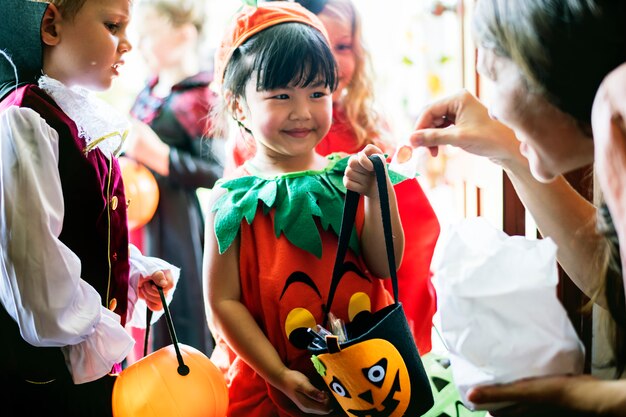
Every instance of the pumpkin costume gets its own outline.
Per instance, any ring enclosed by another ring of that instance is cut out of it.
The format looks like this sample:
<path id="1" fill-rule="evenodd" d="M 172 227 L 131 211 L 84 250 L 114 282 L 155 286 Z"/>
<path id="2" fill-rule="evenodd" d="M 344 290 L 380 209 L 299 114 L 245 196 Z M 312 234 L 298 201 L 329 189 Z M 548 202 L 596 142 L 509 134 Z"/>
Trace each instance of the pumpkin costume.
<path id="1" fill-rule="evenodd" d="M 238 178 L 220 182 L 216 186 L 229 190 L 210 209 L 215 212 L 215 232 L 221 254 L 227 250 L 238 233 L 240 239 L 239 264 L 241 299 L 276 350 L 287 367 L 301 371 L 318 387 L 323 387 L 306 349 L 309 340 L 306 336 L 306 328 L 314 328 L 323 322 L 322 308 L 328 294 L 336 252 L 345 192 L 342 180 L 348 159 L 335 154 L 328 156 L 329 164 L 324 170 L 297 172 L 266 178 L 252 174 L 253 170 L 248 163 L 237 170 Z M 225 372 L 230 392 L 229 416 L 299 416 L 304 415 L 286 396 L 270 385 L 229 349 L 224 340 L 216 335 L 216 349 L 210 359 Z M 358 240 L 364 220 L 362 203 L 357 216 L 357 225 L 346 260 L 352 263 L 352 270 L 344 275 L 337 289 L 333 304 L 333 314 L 348 322 L 363 310 L 376 311 L 392 302 L 392 298 L 381 280 L 371 276 L 359 254 Z M 390 171 L 391 181 L 396 182 L 403 178 Z"/>
<path id="2" fill-rule="evenodd" d="M 422 356 L 432 350 L 432 319 L 437 309 L 435 289 L 431 281 L 430 265 L 440 231 L 440 225 L 435 212 L 422 188 L 416 179 L 410 179 L 395 185 L 396 198 L 405 236 L 405 247 L 403 260 L 398 270 L 399 296 L 402 303 L 419 351 Z M 342 110 L 334 106 L 333 111 L 333 122 L 328 133 L 316 147 L 316 153 L 325 156 L 335 152 L 357 153 L 363 148 L 355 145 L 357 141 L 354 131 Z M 253 138 L 242 134 L 237 136 L 229 153 L 226 170 L 228 173 L 228 165 L 238 167 L 254 156 L 255 150 Z M 390 283 L 386 282 L 387 289 L 391 291 Z"/>
<path id="3" fill-rule="evenodd" d="M 395 189 L 398 208 L 405 235 L 405 247 L 403 260 L 398 271 L 399 295 L 401 301 L 419 351 L 421 355 L 430 352 L 432 348 L 432 320 L 437 308 L 435 290 L 431 280 L 432 275 L 430 265 L 440 230 L 440 225 L 435 212 L 416 178 L 396 184 Z M 215 78 L 217 85 L 222 82 L 227 63 L 234 50 L 253 35 L 271 26 L 288 21 L 299 22 L 313 26 L 328 38 L 327 32 L 321 21 L 308 17 L 305 10 L 280 1 L 273 3 L 264 3 L 263 8 L 255 11 L 249 9 L 247 16 L 241 16 L 231 24 L 229 35 L 222 42 L 216 55 Z M 356 135 L 345 113 L 339 106 L 333 105 L 333 121 L 329 131 L 315 149 L 318 154 L 326 156 L 335 152 L 358 153 L 364 146 L 358 142 Z M 256 152 L 254 139 L 243 130 L 227 143 L 226 158 L 224 170 L 225 176 L 231 175 L 239 167 L 254 156 Z M 319 12 L 324 5 L 305 2 L 307 8 Z M 381 144 L 372 141 L 386 152 L 393 154 Z M 386 284 L 388 289 L 392 290 L 390 284 Z"/>

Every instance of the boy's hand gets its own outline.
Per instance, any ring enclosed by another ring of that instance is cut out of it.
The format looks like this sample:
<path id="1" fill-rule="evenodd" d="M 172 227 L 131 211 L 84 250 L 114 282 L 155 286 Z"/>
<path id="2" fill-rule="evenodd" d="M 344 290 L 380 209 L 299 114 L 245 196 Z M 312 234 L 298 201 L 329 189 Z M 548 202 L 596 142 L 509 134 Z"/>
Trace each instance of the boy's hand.
<path id="1" fill-rule="evenodd" d="M 378 194 L 373 162 L 367 158 L 371 155 L 377 154 L 385 162 L 384 156 L 381 150 L 377 147 L 370 144 L 357 154 L 350 157 L 347 167 L 344 174 L 343 182 L 346 188 L 370 198 L 377 198 Z"/>
<path id="2" fill-rule="evenodd" d="M 145 300 L 148 307 L 153 311 L 159 311 L 163 309 L 163 307 L 157 287 L 158 286 L 162 288 L 165 296 L 167 295 L 174 285 L 173 278 L 169 270 L 156 271 L 153 275 L 144 277 L 145 276 L 140 277 L 138 287 L 138 291 L 139 297 Z"/>

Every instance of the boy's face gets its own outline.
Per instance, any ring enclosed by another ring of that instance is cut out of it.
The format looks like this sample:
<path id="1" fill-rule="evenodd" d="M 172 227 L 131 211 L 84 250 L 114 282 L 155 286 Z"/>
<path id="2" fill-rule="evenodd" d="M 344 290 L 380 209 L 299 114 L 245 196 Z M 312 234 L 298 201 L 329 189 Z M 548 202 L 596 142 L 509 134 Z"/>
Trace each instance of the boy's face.
<path id="1" fill-rule="evenodd" d="M 124 62 L 121 57 L 132 48 L 127 36 L 127 29 L 130 19 L 131 7 L 129 0 L 88 0 L 73 18 L 66 18 L 57 13 L 48 26 L 45 17 L 42 29 L 42 37 L 46 46 L 44 54 L 44 70 L 45 74 L 62 82 L 68 86 L 80 86 L 96 90 L 104 90 L 110 87 L 113 79 L 118 75 L 118 69 Z"/>
<path id="2" fill-rule="evenodd" d="M 139 8 L 132 22 L 136 22 L 138 38 L 137 46 L 150 70 L 155 73 L 168 69 L 181 68 L 190 52 L 195 54 L 195 38 L 190 35 L 190 30 L 193 26 L 190 22 L 179 26 L 173 25 L 170 19 L 148 4 Z"/>

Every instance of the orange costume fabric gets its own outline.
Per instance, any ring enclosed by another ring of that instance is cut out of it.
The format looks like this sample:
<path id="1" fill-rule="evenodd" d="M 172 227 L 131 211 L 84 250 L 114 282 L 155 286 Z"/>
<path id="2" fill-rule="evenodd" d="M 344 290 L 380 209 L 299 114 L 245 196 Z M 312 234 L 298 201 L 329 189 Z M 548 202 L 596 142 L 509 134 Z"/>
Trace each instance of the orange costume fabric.
<path id="1" fill-rule="evenodd" d="M 437 308 L 435 290 L 431 280 L 431 261 L 440 231 L 440 225 L 434 210 L 423 190 L 416 179 L 401 181 L 394 186 L 397 199 L 399 212 L 405 235 L 405 249 L 402 263 L 397 273 L 399 284 L 399 298 L 402 303 L 410 326 L 415 338 L 419 353 L 423 355 L 432 350 L 432 320 Z M 324 156 L 337 152 L 352 154 L 359 152 L 363 147 L 355 146 L 357 139 L 345 115 L 334 106 L 333 111 L 333 122 L 328 133 L 316 148 L 317 153 Z M 252 157 L 255 151 L 253 139 L 242 136 L 237 137 L 229 156 L 233 159 L 228 163 L 239 166 Z M 392 291 L 391 282 L 386 282 L 387 290 Z"/>
<path id="2" fill-rule="evenodd" d="M 241 220 L 239 232 L 240 241 L 239 260 L 242 302 L 249 310 L 264 333 L 275 348 L 287 367 L 301 371 L 320 389 L 326 388 L 315 370 L 306 349 L 291 331 L 297 328 L 312 327 L 323 322 L 322 307 L 327 300 L 338 241 L 337 233 L 331 227 L 322 227 L 324 214 L 315 220 L 322 245 L 321 257 L 294 245 L 282 232 L 277 239 L 275 232 L 277 209 L 260 204 L 251 223 Z M 211 359 L 225 374 L 229 388 L 229 417 L 306 416 L 286 396 L 265 381 L 227 346 L 224 340 L 216 335 L 216 348 Z M 355 270 L 345 274 L 339 283 L 333 304 L 333 314 L 348 322 L 352 314 L 368 303 L 361 302 L 368 298 L 373 312 L 394 302 L 380 279 L 372 277 L 360 257 L 350 250 L 346 258 L 356 266 Z M 259 180 L 269 183 L 299 176 L 311 176 L 314 181 L 328 183 L 326 179 L 317 180 L 321 176 L 335 176 L 335 180 L 341 180 L 343 169 L 338 158 L 330 158 L 330 165 L 326 170 L 286 174 L 275 179 Z M 340 217 L 345 193 L 335 187 L 327 187 L 336 199 L 332 210 L 337 210 Z M 363 205 L 361 204 L 357 217 L 357 236 L 363 226 Z M 250 174 L 243 165 L 236 172 L 236 177 L 241 178 Z M 221 233 L 216 221 L 216 236 Z M 290 188 L 296 192 L 304 187 Z M 321 199 L 318 193 L 314 198 Z"/>

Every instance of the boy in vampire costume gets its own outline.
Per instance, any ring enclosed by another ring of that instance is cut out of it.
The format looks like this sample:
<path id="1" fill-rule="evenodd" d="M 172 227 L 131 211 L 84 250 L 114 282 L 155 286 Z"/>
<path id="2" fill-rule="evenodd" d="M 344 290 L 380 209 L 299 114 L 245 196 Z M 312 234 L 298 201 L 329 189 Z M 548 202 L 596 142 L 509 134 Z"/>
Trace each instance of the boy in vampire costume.
<path id="1" fill-rule="evenodd" d="M 123 327 L 128 321 L 138 326 L 145 322 L 146 307 L 160 313 L 162 306 L 156 286 L 162 287 L 170 300 L 179 270 L 160 259 L 145 257 L 128 243 L 127 206 L 120 169 L 116 158 L 126 134 L 127 121 L 89 91 L 109 88 L 125 53 L 131 49 L 126 33 L 130 17 L 130 2 L 126 0 L 80 0 L 40 2 L 25 0 L 3 0 L 4 21 L 0 28 L 0 335 L 0 378 L 3 388 L 0 398 L 6 411 L 18 415 L 111 416 L 111 393 L 116 374 L 134 342 Z"/>

